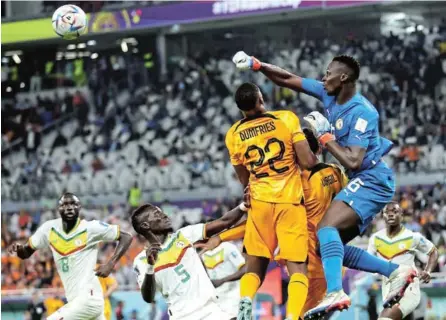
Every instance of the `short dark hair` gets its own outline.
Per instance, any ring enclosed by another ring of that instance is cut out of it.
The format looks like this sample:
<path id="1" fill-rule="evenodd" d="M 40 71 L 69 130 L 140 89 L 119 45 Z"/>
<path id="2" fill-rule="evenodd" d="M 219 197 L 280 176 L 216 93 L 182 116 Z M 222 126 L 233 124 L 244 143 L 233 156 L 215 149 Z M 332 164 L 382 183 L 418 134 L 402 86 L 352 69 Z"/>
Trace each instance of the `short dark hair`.
<path id="1" fill-rule="evenodd" d="M 132 225 L 135 231 L 138 233 L 140 232 L 140 217 L 143 213 L 150 212 L 156 209 L 156 206 L 155 206 L 151 204 L 144 204 L 133 211 L 131 215 L 131 219 Z"/>
<path id="2" fill-rule="evenodd" d="M 319 151 L 319 143 L 317 139 L 311 130 L 307 128 L 304 128 L 303 131 L 310 147 L 311 151 L 315 154 Z"/>
<path id="3" fill-rule="evenodd" d="M 65 197 L 72 197 L 78 200 L 75 202 L 77 202 L 81 203 L 80 202 L 79 196 L 78 198 L 74 193 L 68 192 L 64 192 L 60 197 L 58 200 L 58 202 L 59 204 L 61 200 Z"/>
<path id="4" fill-rule="evenodd" d="M 353 73 L 353 81 L 355 81 L 359 78 L 360 72 L 360 65 L 358 61 L 353 57 L 348 55 L 340 55 L 333 58 L 333 61 L 336 61 L 344 64 L 349 68 L 350 68 Z"/>
<path id="5" fill-rule="evenodd" d="M 243 83 L 237 90 L 235 96 L 235 100 L 238 108 L 243 111 L 247 111 L 251 110 L 255 108 L 258 100 L 260 91 L 259 87 L 252 83 Z"/>

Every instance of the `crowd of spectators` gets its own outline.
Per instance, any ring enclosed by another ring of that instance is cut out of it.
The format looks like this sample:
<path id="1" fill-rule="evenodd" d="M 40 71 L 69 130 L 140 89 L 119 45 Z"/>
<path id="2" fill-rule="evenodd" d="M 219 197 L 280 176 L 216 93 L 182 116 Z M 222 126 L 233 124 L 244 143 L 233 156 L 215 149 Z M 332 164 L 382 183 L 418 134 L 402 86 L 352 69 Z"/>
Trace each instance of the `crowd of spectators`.
<path id="1" fill-rule="evenodd" d="M 8 146 L 19 140 L 23 141 L 23 144 L 27 153 L 35 153 L 39 146 L 42 134 L 45 128 L 50 126 L 62 118 L 75 114 L 80 123 L 86 123 L 85 118 L 89 111 L 89 107 L 83 94 L 78 90 L 73 94 L 66 90 L 64 97 L 56 93 L 54 98 L 37 95 L 35 101 L 26 98 L 21 100 L 2 103 L 2 149 L 8 148 Z"/>
<path id="2" fill-rule="evenodd" d="M 52 172 L 48 171 L 47 182 L 60 178 L 51 172 L 70 174 L 78 180 L 85 180 L 96 190 L 94 176 L 80 177 L 81 173 L 104 170 L 110 179 L 118 181 L 109 183 L 116 192 L 124 191 L 136 180 L 148 175 L 147 168 L 155 166 L 161 182 L 157 187 L 188 189 L 204 185 L 226 185 L 232 178 L 227 174 L 213 182 L 207 176 L 210 172 L 226 170 L 226 165 L 218 162 L 227 160 L 223 137 L 230 125 L 240 118 L 240 112 L 234 107 L 232 95 L 236 87 L 244 81 L 254 81 L 261 87 L 267 104 L 272 109 L 288 109 L 302 115 L 322 107 L 314 98 L 275 86 L 262 75 L 237 72 L 229 58 L 238 48 L 230 46 L 214 52 L 196 52 L 192 55 L 170 62 L 165 82 L 146 82 L 140 72 L 144 61 L 123 56 L 103 57 L 89 67 L 87 81 L 93 99 L 92 108 L 83 108 L 78 114 L 77 128 L 65 139 L 72 141 L 79 137 L 85 148 L 73 157 L 67 146 L 62 146 L 62 159 L 55 164 L 53 159 L 48 159 Z M 446 27 L 441 26 L 400 37 L 392 35 L 357 39 L 351 35 L 341 44 L 328 40 L 278 43 L 273 40 L 261 41 L 248 52 L 261 59 L 281 66 L 288 70 L 308 77 L 321 78 L 325 68 L 334 55 L 342 53 L 354 55 L 362 65 L 359 89 L 380 111 L 382 134 L 394 141 L 396 146 L 390 154 L 393 166 L 397 172 L 439 171 L 446 168 L 445 146 L 446 140 Z M 118 88 L 110 75 L 117 71 L 122 77 L 127 69 L 132 70 L 125 78 L 131 80 L 126 88 Z M 126 166 L 128 181 L 115 177 L 120 166 Z M 56 103 L 55 111 L 44 117 L 50 121 L 60 113 L 60 103 Z M 10 122 L 2 127 L 7 132 L 14 125 Z M 13 171 L 21 165 L 17 163 L 7 170 Z M 34 116 L 35 121 L 42 122 L 42 117 Z M 173 171 L 179 179 L 169 176 Z M 87 153 L 95 159 L 93 164 Z M 30 131 L 36 126 L 28 125 Z M 181 173 L 176 174 L 174 167 Z"/>
<path id="3" fill-rule="evenodd" d="M 214 186 L 223 186 L 231 183 L 224 143 L 224 136 L 230 125 L 239 119 L 240 114 L 233 104 L 232 91 L 243 81 L 256 81 L 263 92 L 267 105 L 273 109 L 289 109 L 301 115 L 322 107 L 316 99 L 275 86 L 262 75 L 237 72 L 229 58 L 236 48 L 220 52 L 221 56 L 202 52 L 169 64 L 168 82 L 154 83 L 147 87 L 118 90 L 104 92 L 107 83 L 100 79 L 109 79 L 91 72 L 88 82 L 93 97 L 95 108 L 84 108 L 79 114 L 75 130 L 64 138 L 69 141 L 80 139 L 83 152 L 72 154 L 69 145 L 61 146 L 62 159 L 56 163 L 54 157 L 38 162 L 37 166 L 46 165 L 54 170 L 47 172 L 47 181 L 59 179 L 62 172 L 83 181 L 93 189 L 102 190 L 94 176 L 78 176 L 82 173 L 105 171 L 110 189 L 116 192 L 124 191 L 138 179 L 159 181 L 147 169 L 155 170 L 160 182 L 146 186 L 141 182 L 142 188 L 191 189 L 205 185 Z M 442 51 L 443 36 L 437 27 L 427 34 L 419 33 L 400 38 L 393 36 L 360 40 L 349 37 L 341 46 L 329 41 L 303 41 L 291 48 L 280 50 L 279 44 L 269 43 L 267 48 L 262 41 L 251 53 L 258 55 L 260 59 L 274 63 L 294 72 L 310 77 L 320 78 L 325 67 L 333 56 L 339 53 L 353 54 L 363 65 L 359 88 L 376 106 L 380 112 L 382 133 L 397 145 L 391 152 L 391 165 L 400 172 L 437 171 L 446 168 L 444 148 L 446 144 L 446 53 Z M 118 176 L 123 165 L 126 171 L 125 178 Z M 18 163 L 14 163 L 15 168 L 6 168 L 11 171 L 17 169 Z M 40 190 L 46 190 L 43 182 Z"/>

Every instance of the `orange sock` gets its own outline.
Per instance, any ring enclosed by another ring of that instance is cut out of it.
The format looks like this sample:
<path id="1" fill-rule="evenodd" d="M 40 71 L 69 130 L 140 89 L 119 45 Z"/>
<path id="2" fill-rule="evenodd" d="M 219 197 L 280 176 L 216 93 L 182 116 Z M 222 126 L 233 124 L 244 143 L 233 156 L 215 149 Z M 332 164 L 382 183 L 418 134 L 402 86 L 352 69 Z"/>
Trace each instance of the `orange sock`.
<path id="1" fill-rule="evenodd" d="M 249 297 L 252 301 L 261 283 L 261 281 L 258 275 L 250 272 L 243 275 L 240 281 L 240 298 Z"/>
<path id="2" fill-rule="evenodd" d="M 305 274 L 299 273 L 295 273 L 290 277 L 290 281 L 288 287 L 287 317 L 288 318 L 294 320 L 298 320 L 301 313 L 303 307 L 304 307 L 308 292 L 308 279 Z"/>

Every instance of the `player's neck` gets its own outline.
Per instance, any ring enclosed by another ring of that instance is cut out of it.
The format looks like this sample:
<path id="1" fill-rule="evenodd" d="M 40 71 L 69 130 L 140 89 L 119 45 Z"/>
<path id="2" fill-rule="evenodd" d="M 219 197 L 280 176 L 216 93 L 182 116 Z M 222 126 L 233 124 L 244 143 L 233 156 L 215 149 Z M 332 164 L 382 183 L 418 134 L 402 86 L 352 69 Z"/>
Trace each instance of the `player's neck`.
<path id="1" fill-rule="evenodd" d="M 396 226 L 388 226 L 387 229 L 387 234 L 389 237 L 393 237 L 399 234 L 403 228 L 403 226 L 404 225 L 400 224 Z"/>
<path id="2" fill-rule="evenodd" d="M 248 118 L 254 117 L 262 114 L 266 112 L 262 110 L 257 110 L 257 109 L 255 110 L 244 112 L 245 117 Z"/>
<path id="3" fill-rule="evenodd" d="M 64 232 L 67 233 L 71 232 L 76 226 L 79 219 L 78 217 L 76 220 L 72 221 L 62 221 L 63 225 Z"/>
<path id="4" fill-rule="evenodd" d="M 356 93 L 356 86 L 353 84 L 348 85 L 344 86 L 337 96 L 336 98 L 336 102 L 338 105 L 342 105 L 349 101 Z"/>

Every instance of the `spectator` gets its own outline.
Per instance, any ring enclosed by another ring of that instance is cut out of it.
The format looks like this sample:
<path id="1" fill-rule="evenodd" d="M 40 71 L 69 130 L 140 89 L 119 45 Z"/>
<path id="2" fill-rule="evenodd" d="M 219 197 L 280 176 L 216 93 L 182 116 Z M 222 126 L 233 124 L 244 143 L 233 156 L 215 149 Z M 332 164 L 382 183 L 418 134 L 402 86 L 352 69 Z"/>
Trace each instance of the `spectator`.
<path id="1" fill-rule="evenodd" d="M 417 147 L 413 141 L 417 139 L 413 137 L 414 138 L 407 139 L 405 140 L 409 143 L 401 149 L 400 158 L 404 159 L 406 166 L 407 171 L 410 172 L 416 172 L 417 170 L 418 163 L 420 159 L 420 152 L 418 146 Z"/>
<path id="2" fill-rule="evenodd" d="M 40 144 L 41 140 L 41 138 L 40 127 L 37 125 L 29 123 L 26 127 L 26 131 L 25 140 L 26 141 L 25 148 L 27 155 L 27 157 L 29 157 L 35 153 Z"/>
<path id="3" fill-rule="evenodd" d="M 47 310 L 44 304 L 41 300 L 41 296 L 38 292 L 34 292 L 32 296 L 32 300 L 30 304 L 28 306 L 25 316 L 27 320 L 39 320 L 44 319 Z"/>
<path id="4" fill-rule="evenodd" d="M 83 130 L 87 122 L 89 109 L 87 104 L 83 96 L 80 91 L 76 91 L 75 95 L 73 97 L 72 101 L 73 107 L 77 115 L 79 127 L 80 130 Z"/>
<path id="5" fill-rule="evenodd" d="M 117 305 L 117 307 L 115 311 L 115 315 L 117 320 L 124 320 L 124 303 L 123 301 L 119 301 Z"/>
<path id="6" fill-rule="evenodd" d="M 23 230 L 27 229 L 31 220 L 30 216 L 27 211 L 22 210 L 20 213 L 19 221 L 18 221 L 20 229 Z"/>
<path id="7" fill-rule="evenodd" d="M 128 203 L 131 209 L 131 211 L 135 210 L 136 208 L 140 206 L 141 202 L 142 195 L 142 191 L 139 187 L 137 182 L 135 182 L 132 188 L 129 190 L 128 195 Z"/>
<path id="8" fill-rule="evenodd" d="M 72 168 L 70 164 L 70 162 L 67 158 L 67 160 L 65 160 L 65 162 L 61 172 L 64 174 L 68 174 L 72 172 Z"/>
<path id="9" fill-rule="evenodd" d="M 75 159 L 72 159 L 70 164 L 71 166 L 71 172 L 76 173 L 80 172 L 82 171 L 82 167 L 80 163 Z"/>
<path id="10" fill-rule="evenodd" d="M 102 160 L 96 155 L 95 155 L 93 160 L 91 164 L 94 173 L 95 172 L 100 171 L 105 169 L 105 166 Z"/>

